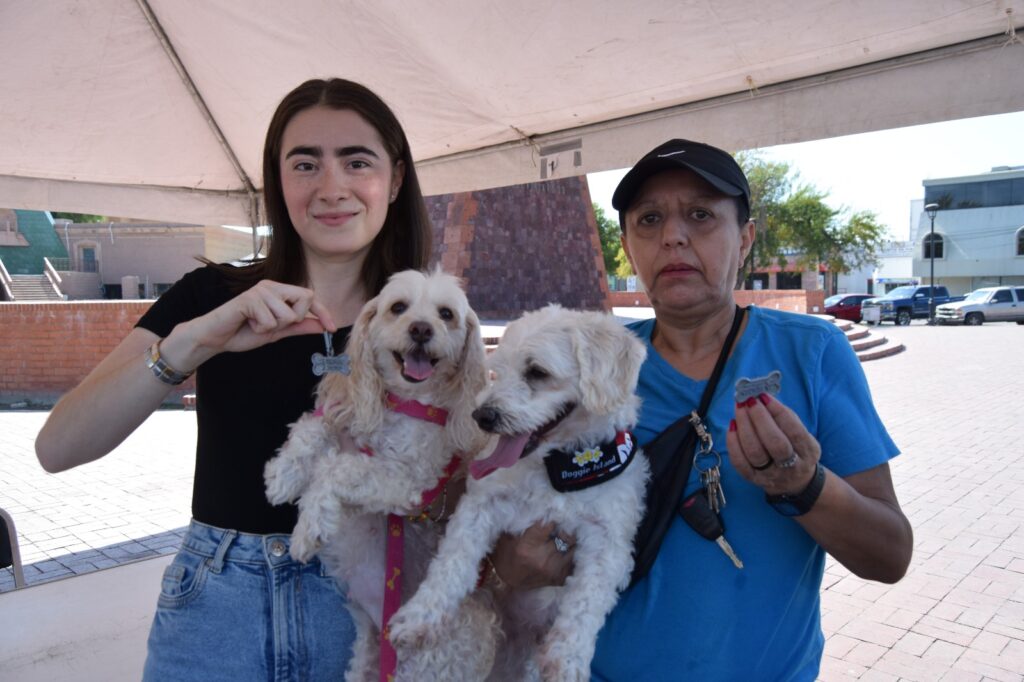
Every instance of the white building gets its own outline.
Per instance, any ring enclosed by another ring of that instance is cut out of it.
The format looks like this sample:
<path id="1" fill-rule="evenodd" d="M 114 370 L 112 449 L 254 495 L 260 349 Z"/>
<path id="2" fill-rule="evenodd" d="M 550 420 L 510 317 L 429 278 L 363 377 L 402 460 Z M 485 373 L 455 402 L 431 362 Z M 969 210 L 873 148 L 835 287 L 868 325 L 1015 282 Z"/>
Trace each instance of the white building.
<path id="1" fill-rule="evenodd" d="M 934 221 L 934 274 L 936 283 L 946 285 L 952 294 L 964 294 L 981 287 L 1005 284 L 1014 285 L 1024 284 L 1024 166 L 1001 166 L 982 174 L 923 181 L 925 192 L 924 204 L 934 203 L 940 206 Z M 932 264 L 931 251 L 931 221 L 923 209 L 918 213 L 913 242 L 915 246 L 912 274 L 924 283 L 929 281 Z"/>
<path id="2" fill-rule="evenodd" d="M 915 247 L 913 243 L 904 241 L 892 241 L 885 244 L 879 253 L 877 264 L 867 264 L 859 269 L 837 276 L 836 285 L 836 293 L 867 293 L 881 296 L 897 286 L 920 283 L 913 273 L 912 263 Z"/>

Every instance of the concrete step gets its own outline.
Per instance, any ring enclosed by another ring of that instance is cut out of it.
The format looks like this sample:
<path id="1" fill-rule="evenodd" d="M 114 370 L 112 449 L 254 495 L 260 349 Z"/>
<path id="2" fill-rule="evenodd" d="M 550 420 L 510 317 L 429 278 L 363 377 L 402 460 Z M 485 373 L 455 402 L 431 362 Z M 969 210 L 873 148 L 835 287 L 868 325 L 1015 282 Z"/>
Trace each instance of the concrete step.
<path id="1" fill-rule="evenodd" d="M 892 356 L 902 352 L 906 350 L 904 345 L 899 342 L 886 339 L 884 344 L 865 351 L 856 353 L 858 358 L 861 362 L 876 360 Z"/>
<path id="2" fill-rule="evenodd" d="M 906 350 L 902 343 L 891 341 L 881 334 L 879 328 L 850 322 L 827 315 L 816 315 L 821 318 L 831 322 L 841 329 L 861 362 L 870 361 L 892 356 Z"/>
<path id="3" fill-rule="evenodd" d="M 29 301 L 57 301 L 64 300 L 62 296 L 54 290 L 48 278 L 44 275 L 12 275 L 10 287 L 14 301 L 24 302 Z"/>
<path id="4" fill-rule="evenodd" d="M 870 349 L 884 344 L 888 342 L 887 337 L 877 336 L 869 336 L 865 338 L 851 342 L 853 349 L 858 352 Z"/>

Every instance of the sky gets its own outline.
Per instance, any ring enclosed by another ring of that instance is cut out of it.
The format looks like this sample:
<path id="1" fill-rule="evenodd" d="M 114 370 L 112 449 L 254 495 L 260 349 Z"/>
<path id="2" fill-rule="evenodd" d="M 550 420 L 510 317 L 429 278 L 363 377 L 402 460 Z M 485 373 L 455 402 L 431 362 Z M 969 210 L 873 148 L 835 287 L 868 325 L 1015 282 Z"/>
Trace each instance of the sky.
<path id="1" fill-rule="evenodd" d="M 760 151 L 766 160 L 788 162 L 801 181 L 828 193 L 827 203 L 834 208 L 845 207 L 854 211 L 869 210 L 876 213 L 881 223 L 888 226 L 891 238 L 903 241 L 910 238 L 910 201 L 924 197 L 923 180 L 985 173 L 995 166 L 1024 166 L 1024 112 L 1004 114 L 915 126 L 766 148 Z M 603 208 L 607 217 L 614 218 L 618 215 L 611 207 L 611 195 L 626 169 L 588 174 L 592 200 Z"/>

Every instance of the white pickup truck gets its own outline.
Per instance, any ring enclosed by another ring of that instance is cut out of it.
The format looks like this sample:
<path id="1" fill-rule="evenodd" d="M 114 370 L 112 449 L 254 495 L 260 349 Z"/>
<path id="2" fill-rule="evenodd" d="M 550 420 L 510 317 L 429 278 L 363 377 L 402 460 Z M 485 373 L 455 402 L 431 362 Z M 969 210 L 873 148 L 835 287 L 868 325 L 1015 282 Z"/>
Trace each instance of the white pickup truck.
<path id="1" fill-rule="evenodd" d="M 1004 321 L 1015 321 L 1019 324 L 1024 324 L 1024 286 L 1014 287 L 1003 286 L 977 289 L 962 300 L 937 306 L 935 317 L 938 324 L 956 324 L 979 325 L 985 322 Z"/>

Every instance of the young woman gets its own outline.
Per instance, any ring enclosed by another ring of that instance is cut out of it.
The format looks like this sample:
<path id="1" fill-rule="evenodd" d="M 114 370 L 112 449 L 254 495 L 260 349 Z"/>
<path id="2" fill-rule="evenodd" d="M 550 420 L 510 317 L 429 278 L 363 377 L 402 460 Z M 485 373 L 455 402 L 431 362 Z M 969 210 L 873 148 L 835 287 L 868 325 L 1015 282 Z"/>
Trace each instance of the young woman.
<path id="1" fill-rule="evenodd" d="M 286 438 L 288 425 L 313 406 L 313 353 L 343 352 L 350 326 L 362 306 L 398 270 L 425 267 L 430 256 L 431 230 L 406 137 L 394 114 L 380 98 L 358 83 L 334 79 L 307 81 L 288 94 L 279 105 L 268 128 L 263 157 L 264 200 L 273 235 L 268 258 L 246 267 L 209 264 L 188 274 L 152 306 L 129 335 L 85 379 L 56 405 L 35 442 L 39 459 L 46 471 L 57 472 L 100 458 L 112 450 L 159 406 L 172 387 L 196 371 L 198 435 L 191 524 L 178 556 L 166 570 L 150 640 L 144 679 L 265 680 L 342 679 L 355 635 L 341 593 L 316 560 L 303 566 L 290 559 L 288 542 L 298 513 L 292 505 L 273 507 L 265 500 L 263 466 Z"/>

